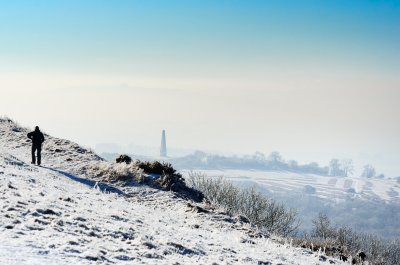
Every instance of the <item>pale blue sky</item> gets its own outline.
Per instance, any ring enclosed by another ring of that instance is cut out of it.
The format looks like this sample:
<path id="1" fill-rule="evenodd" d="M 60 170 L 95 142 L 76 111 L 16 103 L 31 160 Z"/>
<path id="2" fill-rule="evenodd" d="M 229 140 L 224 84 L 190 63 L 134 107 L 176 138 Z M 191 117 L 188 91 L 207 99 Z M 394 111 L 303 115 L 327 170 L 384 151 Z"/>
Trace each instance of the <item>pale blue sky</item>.
<path id="1" fill-rule="evenodd" d="M 169 146 L 218 150 L 239 153 L 281 151 L 285 157 L 305 161 L 315 160 L 322 163 L 332 156 L 366 158 L 361 163 L 368 162 L 377 164 L 377 170 L 400 176 L 400 106 L 400 1 L 234 1 L 204 1 L 69 1 L 0 1 L 0 114 L 7 115 L 29 126 L 38 124 L 50 133 L 92 146 L 100 142 L 135 143 L 145 145 L 157 145 L 162 128 L 167 129 Z"/>

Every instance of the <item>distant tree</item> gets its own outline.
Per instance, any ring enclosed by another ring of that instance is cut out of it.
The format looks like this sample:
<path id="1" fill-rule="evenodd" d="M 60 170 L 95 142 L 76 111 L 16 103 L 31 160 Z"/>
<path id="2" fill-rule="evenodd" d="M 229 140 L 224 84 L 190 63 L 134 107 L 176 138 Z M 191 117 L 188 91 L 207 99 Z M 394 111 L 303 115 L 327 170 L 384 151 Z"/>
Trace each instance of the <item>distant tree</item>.
<path id="1" fill-rule="evenodd" d="M 270 162 L 272 170 L 273 169 L 281 169 L 285 167 L 286 165 L 282 157 L 279 152 L 275 151 L 274 151 L 269 155 L 268 160 Z"/>
<path id="2" fill-rule="evenodd" d="M 352 174 L 353 174 L 354 170 L 354 166 L 353 161 L 352 159 L 342 159 L 341 162 L 341 168 L 345 177 L 347 177 Z"/>
<path id="3" fill-rule="evenodd" d="M 278 151 L 274 151 L 269 155 L 268 160 L 269 160 L 274 163 L 279 163 L 283 162 L 283 158 L 282 157 Z"/>
<path id="4" fill-rule="evenodd" d="M 312 162 L 308 164 L 309 167 L 313 169 L 318 169 L 319 168 L 319 164 L 316 162 Z"/>
<path id="5" fill-rule="evenodd" d="M 343 172 L 342 173 L 341 165 L 338 159 L 332 159 L 329 164 L 329 175 L 332 176 L 341 176 Z"/>
<path id="6" fill-rule="evenodd" d="M 313 220 L 312 221 L 313 227 L 312 234 L 314 237 L 323 238 L 321 239 L 333 238 L 335 235 L 335 229 L 331 224 L 330 220 L 326 214 L 320 212 L 317 217 Z"/>
<path id="7" fill-rule="evenodd" d="M 260 161 L 264 161 L 266 160 L 266 156 L 262 153 L 257 151 L 258 152 L 255 152 L 252 158 L 255 160 Z"/>
<path id="8" fill-rule="evenodd" d="M 329 167 L 327 166 L 325 166 L 321 168 L 321 173 L 326 176 L 329 175 Z"/>
<path id="9" fill-rule="evenodd" d="M 369 164 L 368 164 L 364 166 L 363 173 L 362 171 L 361 177 L 368 178 L 372 178 L 376 176 L 376 172 L 373 166 Z"/>
<path id="10" fill-rule="evenodd" d="M 321 169 L 318 164 L 319 163 L 313 162 L 306 164 L 301 166 L 301 171 L 305 173 L 312 173 L 319 174 L 319 172 Z"/>
<path id="11" fill-rule="evenodd" d="M 289 168 L 293 170 L 297 170 L 299 166 L 298 162 L 294 160 L 290 160 L 289 162 L 288 160 L 288 164 Z"/>

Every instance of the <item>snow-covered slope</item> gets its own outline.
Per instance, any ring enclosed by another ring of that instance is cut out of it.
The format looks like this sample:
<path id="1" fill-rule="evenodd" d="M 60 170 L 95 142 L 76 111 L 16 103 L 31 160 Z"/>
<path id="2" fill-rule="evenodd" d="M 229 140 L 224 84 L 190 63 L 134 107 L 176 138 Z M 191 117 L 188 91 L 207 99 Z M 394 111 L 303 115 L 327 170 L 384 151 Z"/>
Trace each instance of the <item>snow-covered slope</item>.
<path id="1" fill-rule="evenodd" d="M 0 125 L 0 264 L 90 264 L 94 263 L 159 264 L 342 264 L 337 260 L 325 257 L 323 253 L 315 253 L 287 245 L 278 244 L 273 238 L 260 236 L 254 228 L 236 218 L 217 211 L 198 212 L 193 210 L 195 203 L 179 198 L 176 194 L 138 185 L 122 187 L 118 186 L 112 187 L 108 184 L 99 185 L 95 180 L 88 178 L 84 171 L 93 163 L 97 163 L 102 160 L 93 153 L 71 142 L 47 136 L 43 154 L 43 167 L 30 165 L 29 142 L 25 139 L 27 131 L 12 122 L 2 119 Z"/>

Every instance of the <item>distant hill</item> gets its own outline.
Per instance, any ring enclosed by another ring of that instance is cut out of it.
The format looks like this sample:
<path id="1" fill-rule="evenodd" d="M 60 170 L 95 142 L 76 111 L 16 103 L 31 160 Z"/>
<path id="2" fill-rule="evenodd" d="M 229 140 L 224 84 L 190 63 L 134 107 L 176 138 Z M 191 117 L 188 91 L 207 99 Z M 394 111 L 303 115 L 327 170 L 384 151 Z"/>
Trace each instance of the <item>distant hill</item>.
<path id="1" fill-rule="evenodd" d="M 257 152 L 253 155 L 249 155 L 240 157 L 236 156 L 226 156 L 210 154 L 200 151 L 196 151 L 191 154 L 178 157 L 155 157 L 132 154 L 128 154 L 135 159 L 144 160 L 164 160 L 174 165 L 178 169 L 184 170 L 187 169 L 204 169 L 221 170 L 225 169 L 248 170 L 253 170 L 268 171 L 275 170 L 288 171 L 300 173 L 306 173 L 322 175 L 328 175 L 329 169 L 324 166 L 320 166 L 314 162 L 302 165 L 293 160 L 286 162 L 282 158 L 278 152 L 274 152 L 267 158 L 262 154 Z M 101 156 L 110 161 L 112 161 L 120 155 L 116 153 L 102 153 Z"/>
<path id="2" fill-rule="evenodd" d="M 278 200 L 298 210 L 301 221 L 301 229 L 310 231 L 313 219 L 320 212 L 326 213 L 336 223 L 352 227 L 360 231 L 368 232 L 391 238 L 400 238 L 400 227 L 398 223 L 400 216 L 400 183 L 395 179 L 372 179 L 356 177 L 340 177 L 324 176 L 313 174 L 303 174 L 279 170 L 271 171 L 226 169 L 224 170 L 197 170 L 209 176 L 223 176 L 232 181 L 238 186 L 243 187 L 256 185 L 258 189 L 268 196 Z M 189 174 L 191 170 L 183 170 L 184 175 Z"/>

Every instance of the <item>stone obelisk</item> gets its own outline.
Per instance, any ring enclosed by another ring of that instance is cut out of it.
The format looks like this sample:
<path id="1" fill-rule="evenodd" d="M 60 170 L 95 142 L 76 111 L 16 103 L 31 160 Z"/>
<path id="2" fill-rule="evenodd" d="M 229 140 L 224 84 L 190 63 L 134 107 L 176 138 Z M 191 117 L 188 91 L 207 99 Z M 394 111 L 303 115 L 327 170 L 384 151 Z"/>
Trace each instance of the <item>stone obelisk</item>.
<path id="1" fill-rule="evenodd" d="M 167 157 L 167 153 L 166 140 L 166 134 L 164 129 L 162 132 L 161 146 L 160 151 L 160 156 L 163 157 Z"/>

